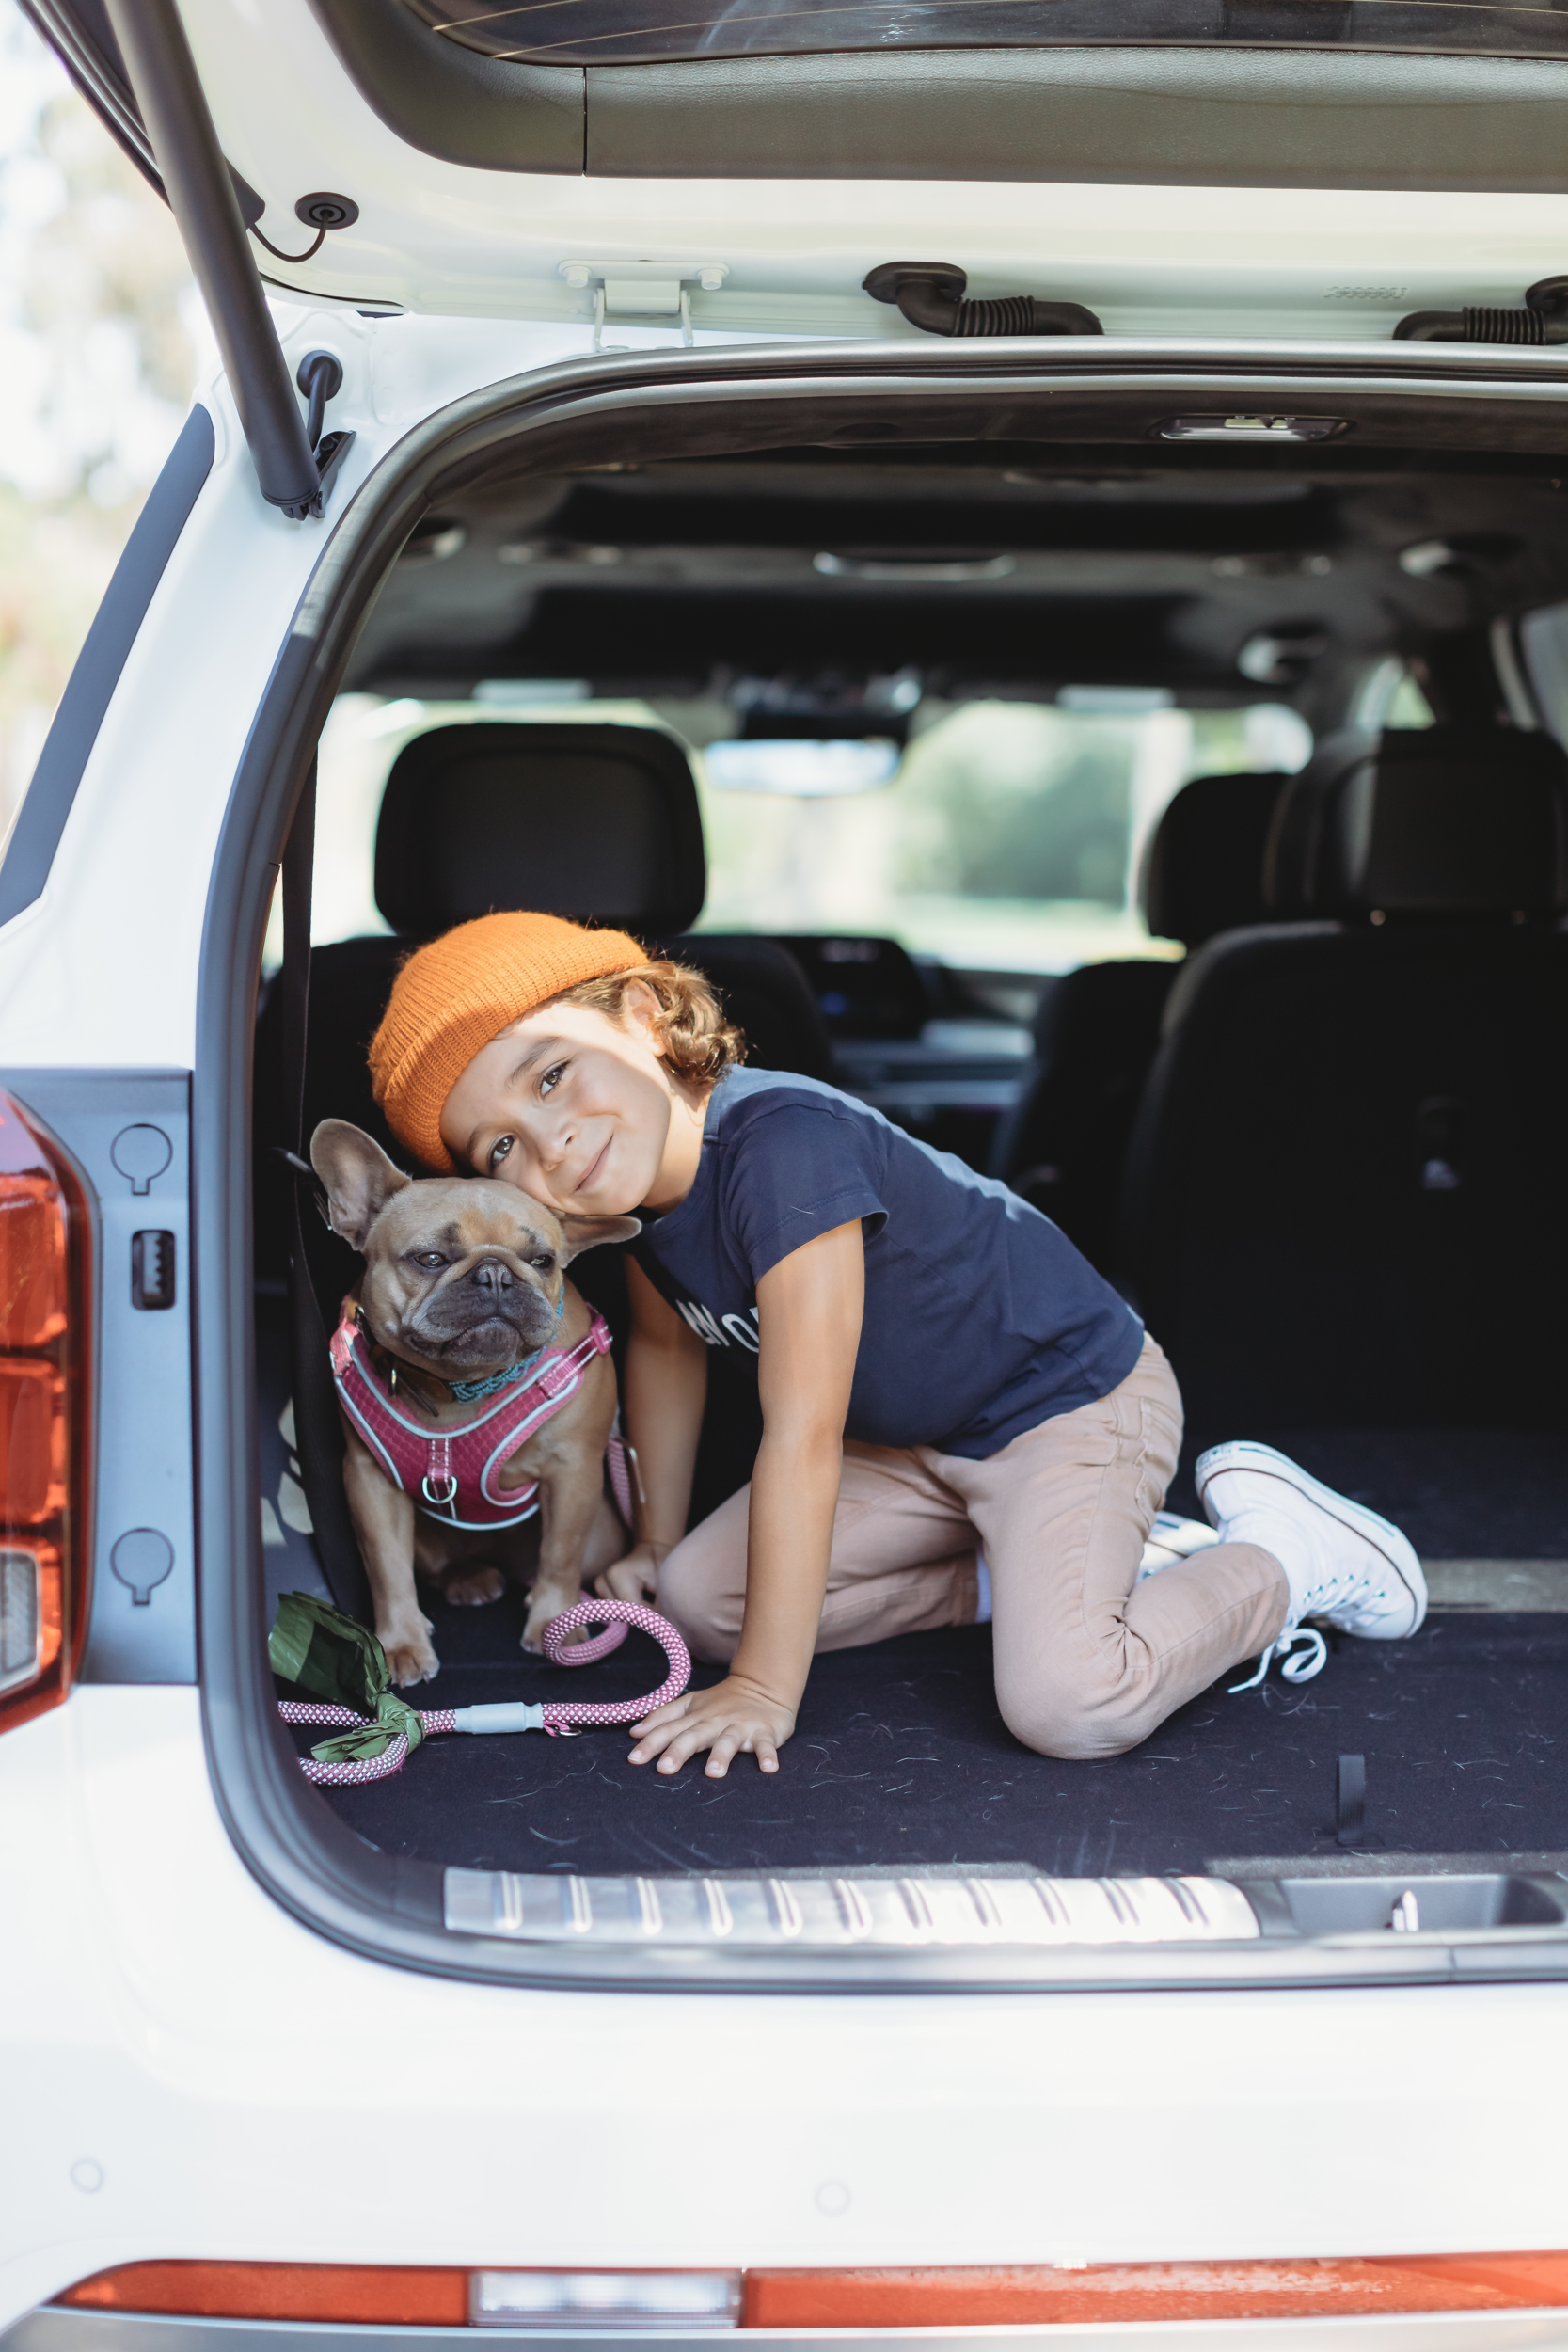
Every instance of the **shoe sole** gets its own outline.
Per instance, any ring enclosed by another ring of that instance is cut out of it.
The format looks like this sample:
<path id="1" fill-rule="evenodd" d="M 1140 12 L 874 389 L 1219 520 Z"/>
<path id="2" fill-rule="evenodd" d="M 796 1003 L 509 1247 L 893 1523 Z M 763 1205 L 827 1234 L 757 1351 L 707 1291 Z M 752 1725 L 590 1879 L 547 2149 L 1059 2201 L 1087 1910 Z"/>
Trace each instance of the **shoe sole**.
<path id="1" fill-rule="evenodd" d="M 1428 1596 L 1424 1574 L 1413 1548 L 1401 1531 L 1373 1511 L 1323 1486 L 1294 1462 L 1273 1448 L 1255 1441 L 1234 1441 L 1208 1450 L 1196 1464 L 1195 1482 L 1206 1513 L 1208 1481 L 1221 1470 L 1238 1468 L 1280 1480 L 1327 1512 L 1330 1517 L 1363 1537 L 1383 1556 L 1409 1594 L 1416 1613 L 1412 1624 L 1401 1633 L 1372 1633 L 1354 1637 L 1389 1640 L 1407 1638 L 1421 1628 L 1427 1613 Z"/>

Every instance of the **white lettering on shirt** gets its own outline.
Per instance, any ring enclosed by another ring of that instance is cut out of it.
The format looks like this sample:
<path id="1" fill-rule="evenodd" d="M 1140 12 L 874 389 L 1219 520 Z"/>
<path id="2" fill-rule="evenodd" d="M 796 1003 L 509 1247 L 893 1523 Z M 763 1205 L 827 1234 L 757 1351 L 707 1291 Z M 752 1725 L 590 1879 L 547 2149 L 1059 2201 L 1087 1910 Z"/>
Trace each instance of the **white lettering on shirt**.
<path id="1" fill-rule="evenodd" d="M 750 1323 L 743 1313 L 727 1313 L 721 1318 L 724 1329 L 744 1348 L 754 1355 L 760 1353 L 760 1335 L 756 1327 L 756 1314 L 753 1309 Z"/>
<path id="2" fill-rule="evenodd" d="M 729 1340 L 720 1328 L 712 1311 L 698 1301 L 678 1301 L 678 1311 L 689 1327 L 710 1346 L 728 1347 Z"/>
<path id="3" fill-rule="evenodd" d="M 721 1319 L 703 1302 L 691 1300 L 677 1301 L 678 1311 L 689 1328 L 712 1347 L 728 1347 L 733 1340 L 752 1356 L 760 1355 L 760 1333 L 755 1311 L 725 1313 Z"/>

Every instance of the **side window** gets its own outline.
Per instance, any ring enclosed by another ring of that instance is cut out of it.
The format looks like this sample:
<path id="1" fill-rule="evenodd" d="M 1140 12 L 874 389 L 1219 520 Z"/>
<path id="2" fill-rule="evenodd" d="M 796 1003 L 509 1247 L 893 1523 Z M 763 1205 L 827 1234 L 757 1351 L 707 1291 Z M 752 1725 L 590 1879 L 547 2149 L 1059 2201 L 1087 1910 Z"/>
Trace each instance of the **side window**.
<path id="1" fill-rule="evenodd" d="M 1379 663 L 1365 678 L 1355 703 L 1353 724 L 1373 735 L 1382 729 L 1424 729 L 1435 724 L 1435 717 L 1419 684 L 1402 660 L 1391 658 Z"/>
<path id="2" fill-rule="evenodd" d="M 1518 625 L 1516 635 L 1519 660 L 1545 728 L 1561 742 L 1568 743 L 1568 604 L 1546 608 L 1529 614 Z"/>

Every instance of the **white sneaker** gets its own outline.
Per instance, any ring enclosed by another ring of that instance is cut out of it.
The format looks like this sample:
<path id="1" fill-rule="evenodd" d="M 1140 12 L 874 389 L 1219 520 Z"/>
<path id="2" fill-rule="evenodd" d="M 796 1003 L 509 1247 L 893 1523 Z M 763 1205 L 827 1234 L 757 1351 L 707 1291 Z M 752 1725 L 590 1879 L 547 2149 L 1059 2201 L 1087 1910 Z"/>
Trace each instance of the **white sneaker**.
<path id="1" fill-rule="evenodd" d="M 1143 1554 L 1135 1581 L 1141 1581 L 1178 1561 L 1220 1542 L 1216 1530 L 1205 1522 L 1186 1518 L 1163 1510 L 1156 1514 Z"/>
<path id="2" fill-rule="evenodd" d="M 1253 1542 L 1278 1559 L 1289 1581 L 1290 1604 L 1285 1627 L 1264 1654 L 1254 1680 L 1261 1680 L 1273 1657 L 1285 1655 L 1298 1638 L 1316 1642 L 1316 1655 L 1293 1660 L 1283 1669 L 1290 1680 L 1307 1679 L 1320 1670 L 1327 1650 L 1320 1636 L 1297 1635 L 1302 1619 L 1313 1615 L 1359 1639 L 1402 1640 L 1419 1629 L 1427 1611 L 1427 1590 L 1420 1564 L 1406 1536 L 1379 1515 L 1323 1486 L 1279 1452 L 1257 1442 L 1235 1441 L 1210 1449 L 1196 1462 L 1196 1481 L 1204 1510 L 1225 1542 Z"/>

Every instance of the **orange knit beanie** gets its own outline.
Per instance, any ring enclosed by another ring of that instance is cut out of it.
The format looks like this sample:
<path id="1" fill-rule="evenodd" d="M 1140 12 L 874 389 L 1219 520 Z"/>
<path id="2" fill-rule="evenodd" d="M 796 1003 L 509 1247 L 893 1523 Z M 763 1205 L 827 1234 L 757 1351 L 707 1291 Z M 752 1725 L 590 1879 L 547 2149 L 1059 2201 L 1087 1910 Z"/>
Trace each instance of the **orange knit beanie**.
<path id="1" fill-rule="evenodd" d="M 447 1098 L 473 1056 L 506 1028 L 540 1004 L 585 981 L 644 963 L 645 951 L 626 932 L 590 928 L 543 913 L 496 913 L 463 923 L 413 953 L 399 971 L 369 1056 L 374 1095 L 396 1136 L 426 1165 L 451 1173 L 455 1166 L 440 1136 L 440 1117 Z"/>

